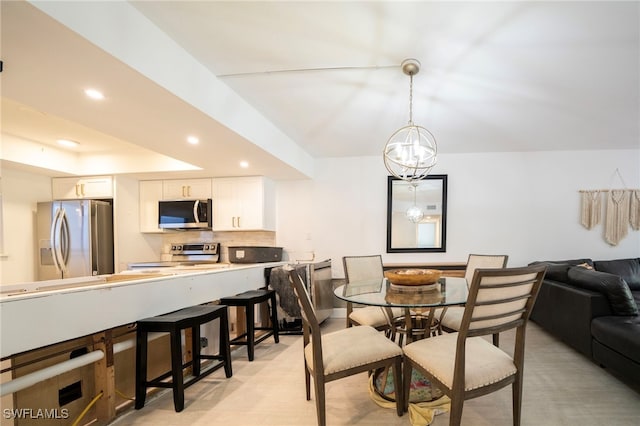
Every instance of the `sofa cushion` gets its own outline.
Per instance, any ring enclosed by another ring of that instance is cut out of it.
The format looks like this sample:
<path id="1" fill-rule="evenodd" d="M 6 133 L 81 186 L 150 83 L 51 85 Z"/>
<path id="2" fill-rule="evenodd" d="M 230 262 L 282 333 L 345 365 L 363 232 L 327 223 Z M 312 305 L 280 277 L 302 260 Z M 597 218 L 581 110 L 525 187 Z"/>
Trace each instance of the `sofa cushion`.
<path id="1" fill-rule="evenodd" d="M 591 324 L 591 330 L 593 338 L 602 344 L 623 355 L 640 363 L 640 339 L 637 337 L 640 336 L 640 316 L 605 316 L 603 317 L 594 318 Z"/>
<path id="2" fill-rule="evenodd" d="M 594 268 L 598 271 L 605 272 L 617 275 L 624 279 L 631 290 L 640 290 L 640 258 L 630 258 L 628 259 L 620 259 L 594 262 Z"/>
<path id="3" fill-rule="evenodd" d="M 543 264 L 547 266 L 545 277 L 547 279 L 563 282 L 567 282 L 568 278 L 567 274 L 570 267 L 585 264 L 591 267 L 593 266 L 593 261 L 590 259 L 584 258 L 586 259 L 578 259 L 559 261 L 545 261 L 533 262 L 529 265 L 539 264 Z"/>
<path id="4" fill-rule="evenodd" d="M 569 283 L 584 288 L 604 294 L 608 300 L 614 315 L 624 316 L 627 315 L 638 315 L 638 308 L 630 289 L 626 283 L 620 276 L 588 269 L 578 266 L 569 268 L 568 273 Z"/>

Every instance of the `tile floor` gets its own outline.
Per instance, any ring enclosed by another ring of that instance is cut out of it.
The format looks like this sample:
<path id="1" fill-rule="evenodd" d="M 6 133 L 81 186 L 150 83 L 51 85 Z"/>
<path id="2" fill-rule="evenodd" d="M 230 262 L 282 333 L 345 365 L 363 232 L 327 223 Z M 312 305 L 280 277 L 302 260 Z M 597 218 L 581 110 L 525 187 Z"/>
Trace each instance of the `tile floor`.
<path id="1" fill-rule="evenodd" d="M 154 397 L 149 397 L 144 409 L 127 411 L 114 421 L 113 425 L 185 426 L 198 425 L 316 426 L 315 402 L 305 400 L 301 336 L 284 335 L 277 345 L 270 338 L 256 347 L 256 359 L 251 363 L 247 361 L 245 348 L 236 349 L 232 354 L 234 375 L 228 380 L 221 369 L 185 390 L 185 410 L 180 413 L 174 412 L 171 393 L 163 390 Z M 526 354 L 522 426 L 636 426 L 640 424 L 640 389 L 631 387 L 541 330 L 535 323 L 530 323 L 528 328 Z M 409 416 L 397 417 L 395 410 L 378 407 L 368 396 L 367 375 L 363 374 L 327 383 L 327 425 L 410 425 Z M 511 388 L 507 387 L 495 393 L 465 402 L 462 425 L 483 426 L 512 426 Z M 323 325 L 323 330 L 330 331 L 344 326 L 344 319 L 329 319 Z M 432 426 L 446 426 L 449 421 L 448 413 L 436 417 Z M 513 334 L 501 335 L 501 346 L 506 348 L 513 343 Z"/>

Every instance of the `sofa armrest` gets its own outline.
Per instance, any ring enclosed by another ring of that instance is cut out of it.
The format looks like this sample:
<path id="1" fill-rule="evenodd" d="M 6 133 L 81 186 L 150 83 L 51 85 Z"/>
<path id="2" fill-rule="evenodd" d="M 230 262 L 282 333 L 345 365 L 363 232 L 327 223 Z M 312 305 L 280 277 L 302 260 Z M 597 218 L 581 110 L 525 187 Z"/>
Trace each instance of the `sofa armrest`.
<path id="1" fill-rule="evenodd" d="M 531 319 L 553 335 L 580 352 L 590 357 L 592 356 L 591 333 L 591 320 L 596 317 L 609 315 L 613 315 L 608 301 L 602 294 L 592 291 L 575 287 L 562 282 L 550 280 L 544 280 L 539 292 L 531 315 Z"/>

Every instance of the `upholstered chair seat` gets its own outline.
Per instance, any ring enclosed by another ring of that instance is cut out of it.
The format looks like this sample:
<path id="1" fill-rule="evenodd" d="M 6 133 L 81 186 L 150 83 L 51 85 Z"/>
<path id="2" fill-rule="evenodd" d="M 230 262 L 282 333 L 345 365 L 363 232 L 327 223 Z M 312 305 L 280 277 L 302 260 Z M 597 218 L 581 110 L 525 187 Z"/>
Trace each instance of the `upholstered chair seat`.
<path id="1" fill-rule="evenodd" d="M 492 345 L 487 345 L 485 340 L 480 337 L 466 339 L 465 378 L 465 392 L 495 383 L 515 374 L 517 369 L 512 358 L 503 351 Z M 436 339 L 423 339 L 404 347 L 405 354 L 418 362 L 420 367 L 426 370 L 449 388 L 453 387 L 453 380 L 455 365 L 455 357 L 451 355 L 456 352 L 457 338 L 457 332 L 440 336 Z M 426 358 L 421 354 L 428 354 L 428 362 L 420 363 Z"/>
<path id="2" fill-rule="evenodd" d="M 354 308 L 349 317 L 351 324 L 362 325 L 368 325 L 377 329 L 382 330 L 389 328 L 389 322 L 381 307 L 371 306 L 368 307 Z M 402 308 L 392 308 L 391 311 L 394 318 L 402 316 L 403 312 Z"/>
<path id="3" fill-rule="evenodd" d="M 402 350 L 396 345 L 388 345 L 392 342 L 387 339 L 383 340 L 379 339 L 380 333 L 372 327 L 363 326 L 340 330 L 322 335 L 322 346 L 323 368 L 326 375 L 368 364 L 372 361 L 372 353 L 379 360 L 391 358 L 402 354 Z M 305 360 L 313 372 L 313 341 L 304 348 Z"/>

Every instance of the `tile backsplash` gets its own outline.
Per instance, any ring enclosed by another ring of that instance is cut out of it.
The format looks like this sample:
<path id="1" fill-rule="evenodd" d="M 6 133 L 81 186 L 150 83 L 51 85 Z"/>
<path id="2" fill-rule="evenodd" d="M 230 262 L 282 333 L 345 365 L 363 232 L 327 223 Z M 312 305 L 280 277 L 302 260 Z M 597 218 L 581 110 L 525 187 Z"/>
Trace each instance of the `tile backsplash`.
<path id="1" fill-rule="evenodd" d="M 220 262 L 229 262 L 228 247 L 237 246 L 275 246 L 276 236 L 275 231 L 236 231 L 224 232 L 202 231 L 186 231 L 180 232 L 162 234 L 163 239 L 161 259 L 165 260 L 170 252 L 171 243 L 192 243 L 210 241 L 220 243 Z"/>

